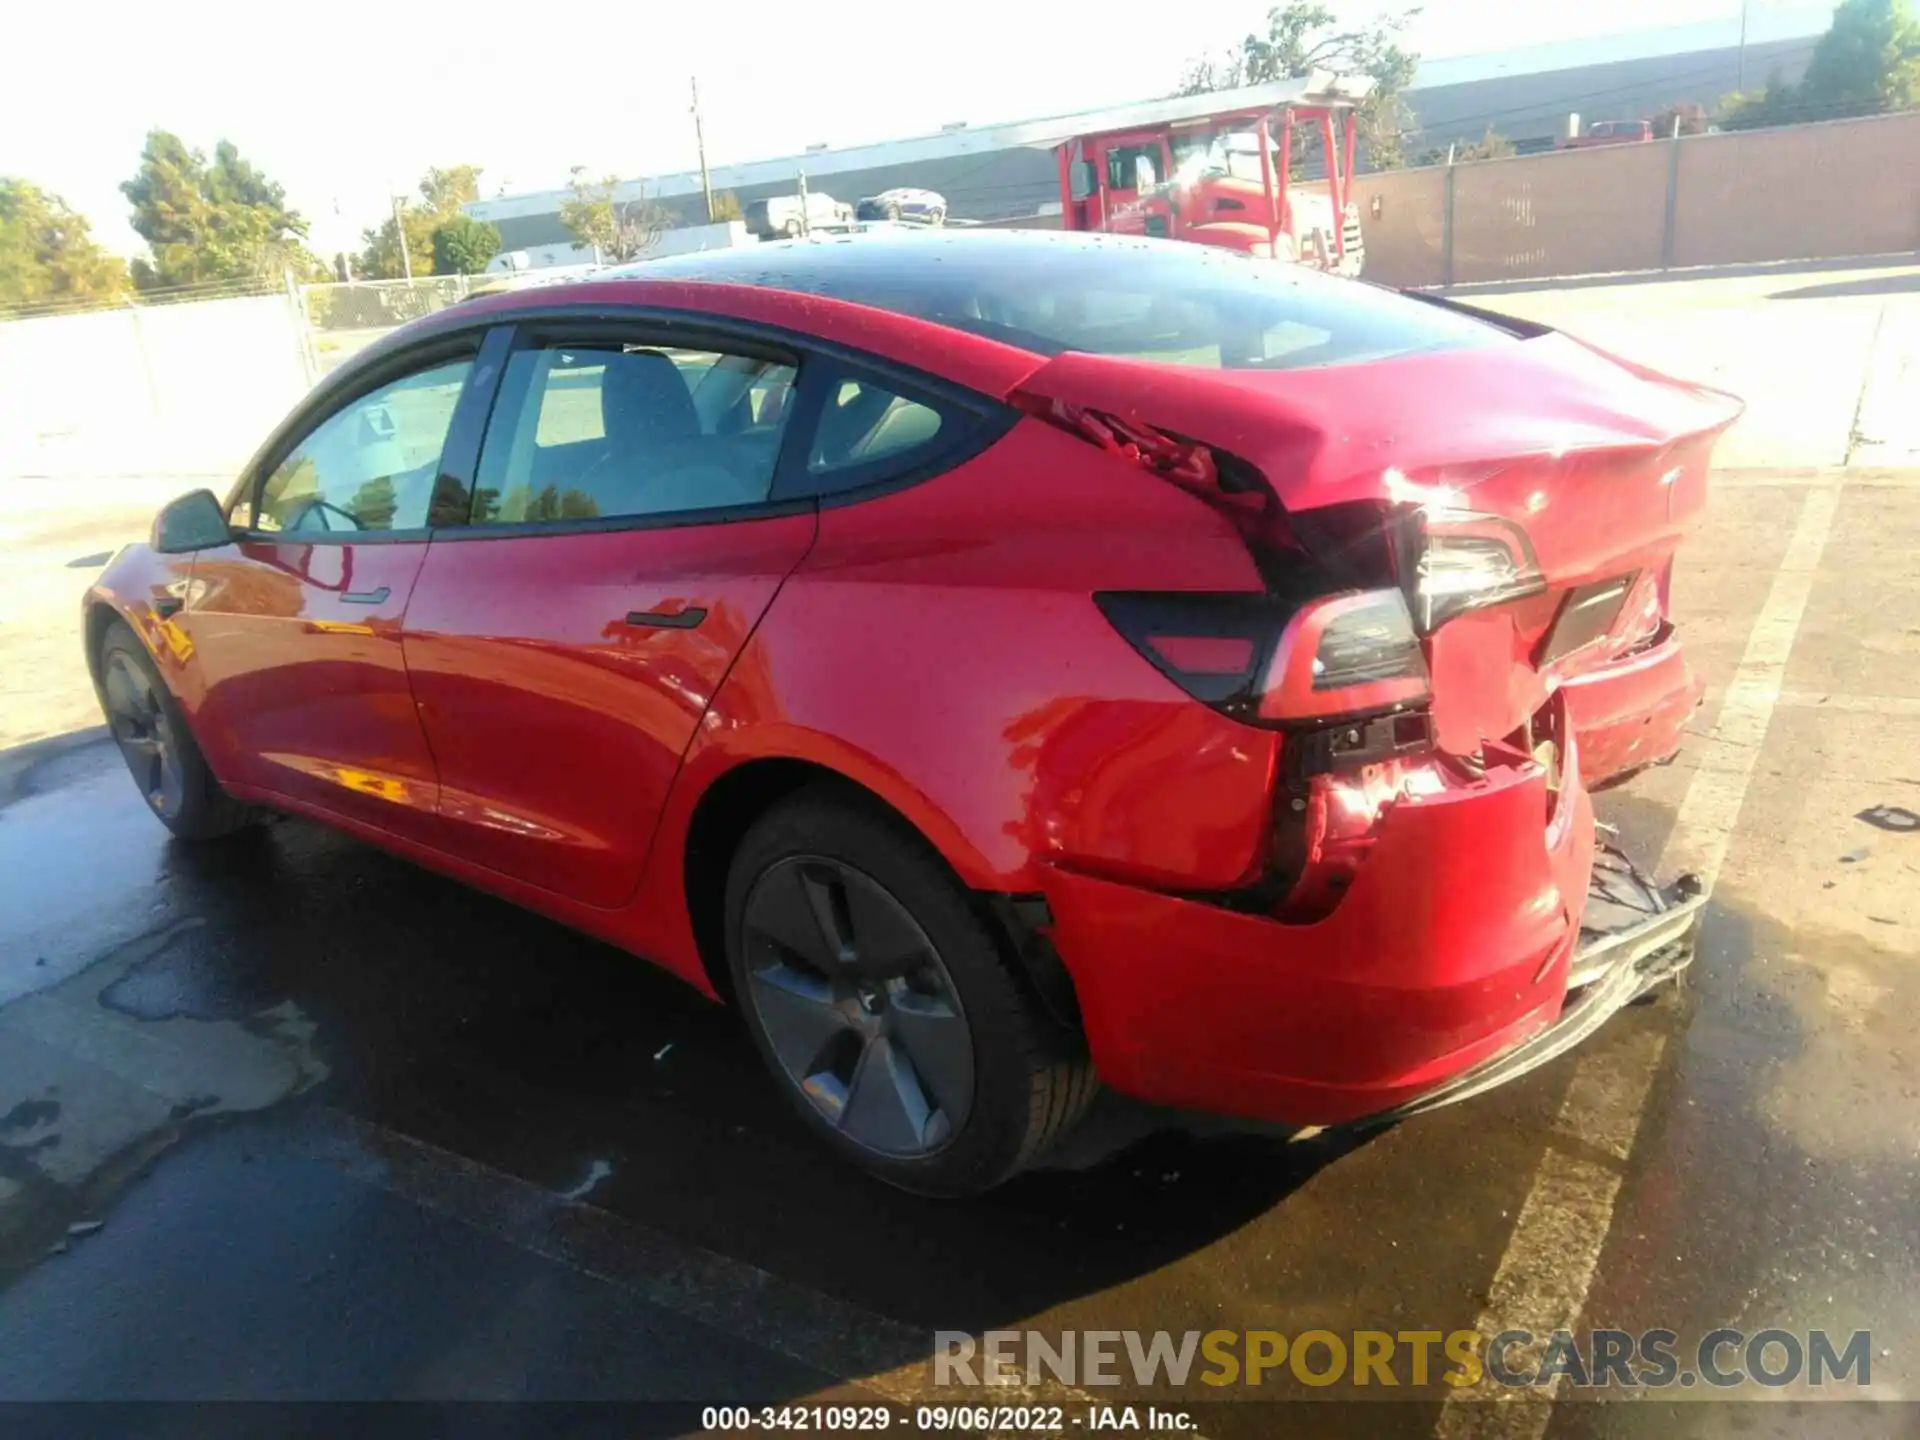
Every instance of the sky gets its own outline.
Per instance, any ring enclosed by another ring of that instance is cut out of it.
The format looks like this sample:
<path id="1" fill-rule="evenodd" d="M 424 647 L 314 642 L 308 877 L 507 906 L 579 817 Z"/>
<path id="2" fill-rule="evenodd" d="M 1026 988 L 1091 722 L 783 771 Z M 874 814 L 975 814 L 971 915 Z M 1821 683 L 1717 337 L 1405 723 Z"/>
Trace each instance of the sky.
<path id="1" fill-rule="evenodd" d="M 572 166 L 628 176 L 694 168 L 688 84 L 698 76 L 708 159 L 714 165 L 930 132 L 953 120 L 982 125 L 1130 102 L 1168 93 L 1188 59 L 1221 51 L 1262 22 L 1269 0 L 1179 0 L 1171 4 L 982 0 L 936 9 L 900 0 L 638 0 L 540 5 L 474 0 L 462 7 L 330 5 L 275 8 L 250 0 L 177 0 L 160 11 L 123 0 L 61 5 L 21 0 L 4 21 L 9 73 L 0 90 L 0 169 L 65 197 L 110 249 L 139 254 L 117 186 L 133 172 L 146 131 L 157 125 L 208 151 L 224 137 L 287 190 L 290 203 L 309 219 L 316 252 L 354 249 L 396 191 L 409 191 L 429 165 L 480 164 L 486 196 L 562 187 Z M 1412 47 L 1428 61 L 1696 22 L 1722 21 L 1732 44 L 1742 0 L 1531 0 L 1429 0 L 1409 31 Z M 1749 0 L 1755 34 L 1807 11 L 1808 0 Z M 1375 1 L 1330 0 L 1343 19 L 1364 20 L 1382 11 Z"/>

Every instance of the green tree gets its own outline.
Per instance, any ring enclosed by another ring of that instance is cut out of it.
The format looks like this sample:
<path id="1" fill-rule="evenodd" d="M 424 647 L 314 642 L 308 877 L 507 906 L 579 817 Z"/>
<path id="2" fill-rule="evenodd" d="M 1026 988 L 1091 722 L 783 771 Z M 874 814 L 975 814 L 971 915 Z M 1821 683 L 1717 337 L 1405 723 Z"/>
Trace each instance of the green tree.
<path id="1" fill-rule="evenodd" d="M 437 270 L 434 232 L 461 212 L 460 207 L 479 198 L 480 167 L 464 164 L 447 167 L 430 167 L 417 185 L 417 197 L 395 207 L 399 215 L 390 214 L 378 225 L 362 232 L 363 249 L 355 267 L 360 277 L 372 279 L 401 279 L 409 269 L 416 277 Z M 405 255 L 399 239 L 405 234 Z"/>
<path id="2" fill-rule="evenodd" d="M 1304 79 L 1317 70 L 1372 77 L 1375 90 L 1359 108 L 1356 131 L 1370 165 L 1377 169 L 1397 168 L 1405 163 L 1404 142 L 1410 119 L 1403 96 L 1415 76 L 1419 57 L 1401 44 L 1405 29 L 1421 12 L 1417 8 L 1382 17 L 1358 28 L 1339 28 L 1335 12 L 1315 0 L 1292 0 L 1268 10 L 1266 33 L 1250 33 L 1225 55 L 1190 62 L 1176 94 L 1191 95 L 1284 79 Z"/>
<path id="3" fill-rule="evenodd" d="M 1462 162 L 1510 157 L 1516 153 L 1514 143 L 1488 125 L 1479 141 L 1462 144 L 1455 148 L 1455 159 Z"/>
<path id="4" fill-rule="evenodd" d="M 622 182 L 612 174 L 597 182 L 590 182 L 577 170 L 570 185 L 572 198 L 562 204 L 559 219 L 578 244 L 592 248 L 601 262 L 624 263 L 636 259 L 659 241 L 661 234 L 675 223 L 674 213 L 646 196 L 644 192 L 629 200 L 617 200 L 614 195 Z"/>
<path id="5" fill-rule="evenodd" d="M 1799 87 L 1801 109 L 1815 111 L 1807 119 L 1880 113 L 1920 106 L 1920 25 L 1905 0 L 1842 0 L 1836 9 L 1830 28 L 1816 47 Z"/>
<path id="6" fill-rule="evenodd" d="M 1706 108 L 1694 102 L 1678 101 L 1664 107 L 1653 115 L 1651 123 L 1655 139 L 1670 139 L 1676 134 L 1676 125 L 1681 136 L 1707 133 L 1710 123 L 1710 116 Z"/>
<path id="7" fill-rule="evenodd" d="M 132 227 L 146 241 L 152 257 L 134 260 L 133 282 L 143 289 L 277 276 L 289 269 L 305 279 L 325 278 L 325 266 L 304 247 L 308 222 L 286 204 L 284 189 L 243 158 L 231 141 L 220 140 L 211 159 L 170 132 L 156 128 L 148 134 L 137 173 L 119 188 L 133 206 Z"/>
<path id="8" fill-rule="evenodd" d="M 1830 28 L 1818 43 L 1798 87 L 1774 75 L 1762 90 L 1731 94 L 1721 102 L 1718 120 L 1723 129 L 1741 129 L 1876 114 L 1920 106 L 1920 25 L 1906 0 L 1842 0 L 1835 10 Z"/>
<path id="9" fill-rule="evenodd" d="M 740 220 L 744 219 L 741 203 L 733 191 L 722 191 L 714 194 L 712 199 L 711 218 L 713 222 L 720 222 Z"/>
<path id="10" fill-rule="evenodd" d="M 93 241 L 86 219 L 70 209 L 59 196 L 48 194 L 22 178 L 0 176 L 0 315 L 28 306 L 62 302 L 108 304 L 122 297 L 129 285 L 126 264 Z"/>
<path id="11" fill-rule="evenodd" d="M 481 273 L 499 250 L 501 241 L 497 227 L 462 213 L 458 213 L 438 225 L 432 233 L 433 273 L 444 275 Z"/>

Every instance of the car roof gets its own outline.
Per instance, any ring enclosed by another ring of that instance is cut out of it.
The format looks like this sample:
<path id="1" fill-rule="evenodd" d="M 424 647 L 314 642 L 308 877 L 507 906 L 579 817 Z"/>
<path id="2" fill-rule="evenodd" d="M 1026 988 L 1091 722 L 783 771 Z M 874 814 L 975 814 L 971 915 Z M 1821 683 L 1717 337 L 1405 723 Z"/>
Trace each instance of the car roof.
<path id="1" fill-rule="evenodd" d="M 1184 243 L 1096 233 L 1013 229 L 899 227 L 863 232 L 839 232 L 727 249 L 695 252 L 611 267 L 587 278 L 593 281 L 692 281 L 752 285 L 811 294 L 830 294 L 836 278 L 888 275 L 902 279 L 943 266 L 1013 272 L 1035 265 L 1100 265 L 1130 254 L 1148 261 L 1177 244 L 1182 252 L 1197 248 Z M 1245 263 L 1239 256 L 1223 257 L 1230 264 Z"/>

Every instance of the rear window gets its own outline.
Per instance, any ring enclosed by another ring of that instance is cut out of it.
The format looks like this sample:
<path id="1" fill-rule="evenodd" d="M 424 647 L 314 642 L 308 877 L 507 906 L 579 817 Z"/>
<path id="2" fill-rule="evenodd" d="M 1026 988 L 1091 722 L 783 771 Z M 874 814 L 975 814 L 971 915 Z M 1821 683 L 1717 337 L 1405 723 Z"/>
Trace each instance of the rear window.
<path id="1" fill-rule="evenodd" d="M 1039 232 L 965 232 L 945 235 L 867 236 L 763 251 L 651 261 L 643 268 L 647 278 L 705 278 L 815 293 L 929 320 L 1048 356 L 1070 351 L 1127 357 L 1201 368 L 1274 370 L 1357 363 L 1402 355 L 1514 341 L 1514 334 L 1488 321 L 1365 284 L 1322 275 L 1305 267 L 1246 257 L 1192 243 Z"/>

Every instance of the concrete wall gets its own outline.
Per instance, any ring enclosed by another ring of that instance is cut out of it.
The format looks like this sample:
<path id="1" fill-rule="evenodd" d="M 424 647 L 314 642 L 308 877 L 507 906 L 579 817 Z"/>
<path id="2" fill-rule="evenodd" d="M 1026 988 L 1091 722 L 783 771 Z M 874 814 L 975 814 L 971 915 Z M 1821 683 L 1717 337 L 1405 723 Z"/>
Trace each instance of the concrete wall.
<path id="1" fill-rule="evenodd" d="M 1896 115 L 1771 130 L 1683 138 L 1676 142 L 1605 147 L 1361 176 L 1356 189 L 1367 237 L 1368 278 L 1399 285 L 1428 286 L 1757 261 L 1837 258 L 1920 249 L 1920 111 Z"/>
<path id="2" fill-rule="evenodd" d="M 1703 137 L 1681 143 L 1672 264 L 1677 265 L 1835 257 L 1920 249 L 1920 111 L 1873 119 Z"/>
<path id="3" fill-rule="evenodd" d="M 307 331 L 290 297 L 275 295 L 24 319 L 0 324 L 0 481 L 36 475 L 231 474 L 310 386 L 311 368 Z"/>

